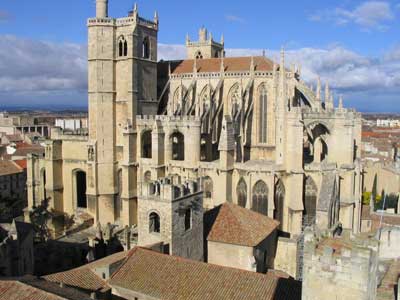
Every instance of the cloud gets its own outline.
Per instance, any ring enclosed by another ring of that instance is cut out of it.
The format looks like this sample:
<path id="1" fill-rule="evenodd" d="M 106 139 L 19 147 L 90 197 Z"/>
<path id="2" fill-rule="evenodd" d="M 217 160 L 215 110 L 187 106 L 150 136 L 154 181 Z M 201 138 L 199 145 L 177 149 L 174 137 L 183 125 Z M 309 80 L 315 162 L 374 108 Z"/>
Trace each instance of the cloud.
<path id="1" fill-rule="evenodd" d="M 245 23 L 245 19 L 242 18 L 238 16 L 231 14 L 227 14 L 226 16 L 225 14 L 225 19 L 230 22 L 243 23 Z"/>
<path id="2" fill-rule="evenodd" d="M 333 9 L 316 12 L 309 16 L 309 20 L 319 22 L 325 21 L 332 22 L 337 25 L 341 26 L 352 23 L 361 27 L 361 29 L 366 31 L 375 30 L 385 31 L 388 27 L 389 22 L 394 19 L 394 13 L 390 4 L 390 3 L 382 1 L 367 1 L 352 9 L 347 9 L 339 7 Z"/>
<path id="3" fill-rule="evenodd" d="M 67 103 L 69 105 L 73 103 L 83 105 L 87 104 L 87 50 L 86 45 L 29 40 L 13 36 L 0 36 L 0 105 L 8 104 L 12 101 L 23 101 L 42 105 Z M 287 67 L 292 63 L 302 63 L 302 79 L 315 87 L 319 75 L 324 83 L 327 79 L 336 94 L 343 94 L 359 109 L 365 110 L 371 108 L 378 110 L 390 106 L 393 110 L 400 111 L 398 104 L 400 92 L 400 45 L 389 50 L 380 57 L 366 56 L 339 45 L 335 45 L 325 48 L 300 48 L 286 51 Z M 186 50 L 184 45 L 159 44 L 158 52 L 159 58 L 165 60 L 182 59 L 186 57 Z M 263 49 L 226 49 L 227 56 L 239 56 L 262 55 Z M 265 55 L 277 61 L 279 58 L 279 50 L 267 50 Z M 385 106 L 382 99 L 386 99 Z"/>
<path id="4" fill-rule="evenodd" d="M 35 92 L 40 93 L 64 90 L 85 90 L 87 87 L 87 71 L 86 46 L 82 45 L 67 43 L 56 43 L 24 39 L 9 35 L 0 36 L 0 92 L 9 92 L 20 93 Z"/>
<path id="5" fill-rule="evenodd" d="M 324 82 L 329 81 L 330 86 L 336 94 L 343 94 L 351 99 L 351 104 L 355 103 L 358 109 L 366 110 L 372 108 L 378 109 L 383 109 L 381 99 L 386 99 L 386 107 L 390 106 L 399 111 L 397 103 L 394 99 L 399 100 L 398 96 L 400 93 L 400 46 L 389 51 L 380 58 L 365 56 L 351 50 L 345 48 L 339 45 L 335 45 L 327 48 L 302 48 L 286 51 L 286 67 L 290 67 L 291 63 L 298 63 L 302 65 L 302 79 L 308 84 L 312 84 L 315 88 L 318 77 Z M 159 45 L 159 58 L 180 59 L 185 58 L 184 47 L 180 45 Z M 227 56 L 241 56 L 262 55 L 263 49 L 226 49 Z M 268 50 L 265 55 L 277 61 L 280 55 L 278 50 Z M 377 103 L 368 103 L 368 99 L 374 98 Z"/>
<path id="6" fill-rule="evenodd" d="M 0 23 L 2 22 L 6 22 L 11 20 L 12 18 L 13 20 L 13 16 L 8 12 L 3 10 L 0 10 Z"/>

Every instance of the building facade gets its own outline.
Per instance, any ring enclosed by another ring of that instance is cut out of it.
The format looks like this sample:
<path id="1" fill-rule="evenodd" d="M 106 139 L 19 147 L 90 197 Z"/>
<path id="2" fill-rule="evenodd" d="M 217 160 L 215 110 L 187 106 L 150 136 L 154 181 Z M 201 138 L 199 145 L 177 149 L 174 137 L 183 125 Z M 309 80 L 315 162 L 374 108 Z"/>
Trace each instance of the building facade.
<path id="1" fill-rule="evenodd" d="M 28 161 L 28 194 L 30 207 L 44 198 L 49 198 L 51 209 L 72 215 L 81 210 L 91 214 L 96 222 L 129 225 L 141 223 L 138 205 L 141 183 L 178 175 L 184 182 L 201 178 L 205 208 L 209 209 L 225 202 L 231 202 L 278 220 L 282 231 L 291 235 L 300 234 L 304 225 L 315 224 L 327 228 L 341 221 L 343 227 L 358 231 L 360 226 L 361 174 L 360 168 L 361 118 L 354 110 L 344 108 L 341 98 L 338 107 L 334 106 L 333 94 L 326 83 L 324 98 L 319 80 L 316 93 L 302 81 L 300 68 L 285 69 L 285 54 L 282 50 L 279 64 L 264 56 L 252 57 L 225 57 L 223 38 L 219 44 L 202 28 L 198 42 L 186 39 L 188 59 L 176 61 L 157 61 L 157 39 L 159 20 L 156 12 L 153 20 L 147 20 L 139 16 L 137 5 L 127 17 L 115 19 L 108 16 L 108 0 L 96 0 L 96 17 L 88 20 L 89 108 L 88 134 L 66 134 L 61 130 L 52 130 L 52 136 L 47 142 L 45 159 L 31 156 Z"/>

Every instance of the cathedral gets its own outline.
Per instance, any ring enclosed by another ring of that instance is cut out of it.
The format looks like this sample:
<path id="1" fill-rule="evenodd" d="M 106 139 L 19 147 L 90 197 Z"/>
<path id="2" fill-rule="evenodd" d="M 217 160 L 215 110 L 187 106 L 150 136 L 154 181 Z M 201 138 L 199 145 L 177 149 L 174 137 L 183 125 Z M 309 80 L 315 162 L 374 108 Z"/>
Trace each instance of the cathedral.
<path id="1" fill-rule="evenodd" d="M 360 227 L 361 187 L 360 147 L 361 143 L 361 116 L 355 110 L 344 108 L 340 98 L 337 108 L 327 82 L 323 89 L 319 80 L 314 89 L 302 81 L 300 66 L 286 66 L 284 49 L 278 62 L 265 56 L 225 57 L 224 38 L 217 42 L 205 28 L 200 28 L 197 40 L 186 37 L 187 57 L 180 60 L 167 61 L 159 60 L 157 51 L 159 20 L 157 12 L 152 20 L 141 18 L 136 5 L 125 18 L 113 18 L 108 16 L 108 0 L 96 0 L 96 17 L 88 19 L 88 101 L 89 119 L 87 132 L 68 133 L 54 127 L 43 158 L 31 154 L 28 160 L 28 187 L 29 209 L 48 199 L 50 208 L 55 212 L 69 216 L 85 213 L 91 216 L 96 223 L 124 226 L 139 225 L 139 242 L 142 222 L 154 232 L 163 232 L 162 226 L 175 226 L 172 215 L 179 210 L 176 219 L 187 227 L 197 226 L 200 208 L 196 204 L 206 211 L 226 202 L 230 202 L 260 213 L 279 221 L 279 231 L 289 237 L 300 234 L 306 225 L 316 225 L 322 228 L 330 228 L 339 223 L 345 228 L 358 232 Z M 188 249 L 196 254 L 198 249 Z M 156 200 L 150 195 L 159 195 Z"/>

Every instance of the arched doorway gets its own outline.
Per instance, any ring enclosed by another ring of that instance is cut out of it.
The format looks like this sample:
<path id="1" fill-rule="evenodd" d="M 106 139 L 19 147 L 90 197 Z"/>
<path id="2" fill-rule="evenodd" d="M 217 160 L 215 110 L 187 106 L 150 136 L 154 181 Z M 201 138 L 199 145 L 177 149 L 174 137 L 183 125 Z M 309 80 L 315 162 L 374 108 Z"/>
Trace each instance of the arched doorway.
<path id="1" fill-rule="evenodd" d="M 79 170 L 75 172 L 75 188 L 76 204 L 78 208 L 87 208 L 86 184 L 86 172 L 82 171 L 83 170 Z"/>
<path id="2" fill-rule="evenodd" d="M 304 201 L 303 222 L 303 226 L 310 226 L 315 224 L 316 218 L 317 193 L 317 186 L 314 180 L 309 176 L 307 176 L 304 181 L 304 192 L 303 190 L 304 196 Z"/>
<path id="3" fill-rule="evenodd" d="M 268 188 L 265 182 L 261 180 L 260 180 L 254 185 L 252 193 L 252 210 L 267 216 L 268 214 Z"/>

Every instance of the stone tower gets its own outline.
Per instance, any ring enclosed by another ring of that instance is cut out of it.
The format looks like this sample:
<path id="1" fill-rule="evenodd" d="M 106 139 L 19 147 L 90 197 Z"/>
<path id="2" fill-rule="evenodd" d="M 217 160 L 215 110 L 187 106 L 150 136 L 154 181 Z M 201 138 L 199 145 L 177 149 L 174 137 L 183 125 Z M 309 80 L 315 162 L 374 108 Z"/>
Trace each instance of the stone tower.
<path id="1" fill-rule="evenodd" d="M 157 98 L 157 48 L 158 18 L 157 13 L 152 22 L 139 17 L 138 10 L 136 5 L 127 17 L 115 19 L 108 17 L 108 0 L 96 0 L 96 18 L 88 19 L 88 68 L 89 78 L 88 82 L 89 110 L 88 181 L 87 188 L 88 210 L 97 212 L 97 218 L 103 223 L 109 222 L 113 223 L 120 220 L 125 224 L 136 223 L 136 114 L 141 113 L 155 113 Z"/>
<path id="2" fill-rule="evenodd" d="M 190 41 L 190 37 L 188 35 L 186 38 L 187 58 L 189 59 L 216 58 L 225 56 L 224 47 L 224 39 L 225 38 L 221 37 L 221 43 L 214 41 L 211 33 L 209 34 L 206 28 L 203 27 L 199 29 L 199 41 Z"/>
<path id="3" fill-rule="evenodd" d="M 171 176 L 155 181 L 142 182 L 141 187 L 141 191 L 138 200 L 138 246 L 148 246 L 162 243 L 165 253 L 197 260 L 203 260 L 203 198 L 200 180 L 193 181 L 189 180 L 181 183 L 181 177 L 177 176 Z"/>

